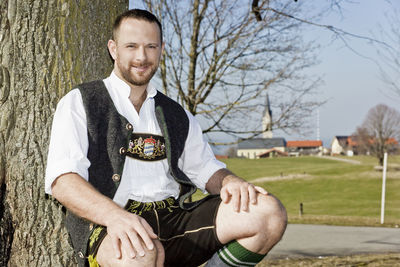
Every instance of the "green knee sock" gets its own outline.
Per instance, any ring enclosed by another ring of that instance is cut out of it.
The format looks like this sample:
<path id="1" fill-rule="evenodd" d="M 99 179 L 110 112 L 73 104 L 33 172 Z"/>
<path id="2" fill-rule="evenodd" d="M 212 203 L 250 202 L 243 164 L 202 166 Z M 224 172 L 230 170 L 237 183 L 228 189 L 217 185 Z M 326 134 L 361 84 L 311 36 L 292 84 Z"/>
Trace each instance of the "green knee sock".
<path id="1" fill-rule="evenodd" d="M 262 260 L 266 256 L 264 255 L 255 253 L 248 250 L 241 245 L 236 241 L 232 241 L 219 250 L 218 253 L 219 258 L 228 266 L 254 266 Z"/>

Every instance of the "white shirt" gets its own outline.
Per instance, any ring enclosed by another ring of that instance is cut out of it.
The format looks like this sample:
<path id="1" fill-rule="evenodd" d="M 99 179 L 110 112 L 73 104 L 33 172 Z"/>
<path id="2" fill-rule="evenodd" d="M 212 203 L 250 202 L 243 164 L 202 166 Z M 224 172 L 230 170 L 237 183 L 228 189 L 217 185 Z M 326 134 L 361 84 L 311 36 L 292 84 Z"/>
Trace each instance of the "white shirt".
<path id="1" fill-rule="evenodd" d="M 88 169 L 91 163 L 87 157 L 88 141 L 86 115 L 79 89 L 74 89 L 61 99 L 58 104 L 54 115 L 47 163 L 45 183 L 45 192 L 51 195 L 51 186 L 55 179 L 63 174 L 73 172 L 88 180 Z M 156 161 L 143 161 L 134 159 L 127 156 L 125 162 L 120 184 L 113 200 L 121 206 L 125 205 L 128 199 L 132 199 L 144 202 L 161 200 L 172 196 L 176 198 L 179 196 L 179 185 L 168 172 L 169 168 L 167 159 Z M 183 153 L 178 162 L 178 166 L 191 180 L 199 188 L 205 192 L 205 185 L 210 177 L 218 170 L 227 166 L 216 159 L 208 143 L 204 140 L 200 126 L 194 117 L 186 110 L 189 120 L 189 130 Z M 132 124 L 134 132 L 162 135 L 155 114 L 154 96 L 158 93 L 150 83 L 147 89 L 147 96 L 138 114 L 129 99 L 130 87 L 113 73 L 109 77 L 103 80 L 118 112 Z"/>

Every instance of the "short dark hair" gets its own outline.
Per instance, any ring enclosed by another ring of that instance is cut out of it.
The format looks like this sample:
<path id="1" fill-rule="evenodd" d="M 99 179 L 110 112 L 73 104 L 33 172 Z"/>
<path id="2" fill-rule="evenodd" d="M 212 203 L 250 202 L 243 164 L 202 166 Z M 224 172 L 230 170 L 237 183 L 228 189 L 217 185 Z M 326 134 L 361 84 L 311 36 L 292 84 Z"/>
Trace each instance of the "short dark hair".
<path id="1" fill-rule="evenodd" d="M 113 26 L 112 38 L 115 40 L 116 34 L 121 24 L 124 19 L 131 18 L 139 20 L 143 20 L 151 23 L 155 23 L 158 25 L 160 32 L 160 36 L 161 44 L 163 41 L 162 26 L 160 22 L 155 15 L 154 15 L 150 12 L 146 10 L 138 9 L 131 9 L 119 15 L 115 20 Z"/>

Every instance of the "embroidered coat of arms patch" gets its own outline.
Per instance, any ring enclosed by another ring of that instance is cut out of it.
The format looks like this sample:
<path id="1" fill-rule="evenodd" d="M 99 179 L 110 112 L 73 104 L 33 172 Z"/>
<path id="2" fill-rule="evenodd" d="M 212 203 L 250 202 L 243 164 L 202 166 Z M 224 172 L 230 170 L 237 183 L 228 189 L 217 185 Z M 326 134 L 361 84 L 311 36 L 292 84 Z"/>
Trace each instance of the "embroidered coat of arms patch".
<path id="1" fill-rule="evenodd" d="M 164 137 L 158 135 L 154 135 L 137 133 L 133 133 L 129 142 L 129 147 L 127 150 L 127 156 L 137 159 L 142 160 L 147 160 L 152 161 L 165 159 L 166 158 Z"/>

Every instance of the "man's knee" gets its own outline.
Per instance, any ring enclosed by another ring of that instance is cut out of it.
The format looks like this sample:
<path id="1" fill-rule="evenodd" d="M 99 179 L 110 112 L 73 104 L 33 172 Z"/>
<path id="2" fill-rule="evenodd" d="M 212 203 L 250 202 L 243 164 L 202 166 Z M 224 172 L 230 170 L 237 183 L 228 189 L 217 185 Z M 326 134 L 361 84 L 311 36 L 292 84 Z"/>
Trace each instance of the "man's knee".
<path id="1" fill-rule="evenodd" d="M 118 259 L 113 255 L 110 255 L 110 257 L 104 257 L 105 255 L 100 256 L 97 261 L 100 266 L 103 267 L 125 267 L 130 266 L 145 267 L 163 266 L 155 263 L 159 262 L 157 261 L 157 257 L 158 251 L 154 249 L 150 251 L 146 251 L 146 252 L 145 256 L 139 256 L 139 255 L 133 258 L 128 257 L 123 251 L 122 256 L 122 257 Z"/>
<path id="2" fill-rule="evenodd" d="M 258 222 L 257 224 L 260 229 L 257 230 L 264 233 L 269 239 L 273 238 L 278 242 L 282 237 L 286 229 L 287 223 L 287 215 L 286 210 L 282 203 L 276 197 L 271 194 L 265 195 L 259 194 L 258 199 L 258 207 L 257 212 Z"/>
<path id="3" fill-rule="evenodd" d="M 110 236 L 106 236 L 100 246 L 96 257 L 99 265 L 103 267 L 112 266 L 112 267 L 117 266 L 125 267 L 126 266 L 134 266 L 147 267 L 162 266 L 164 259 L 164 250 L 162 244 L 157 240 L 155 240 L 155 248 L 152 250 L 148 250 L 144 245 L 145 256 L 137 256 L 133 258 L 129 257 L 126 252 L 122 250 L 122 257 L 118 259 L 115 256 L 114 248 L 112 246 Z"/>

